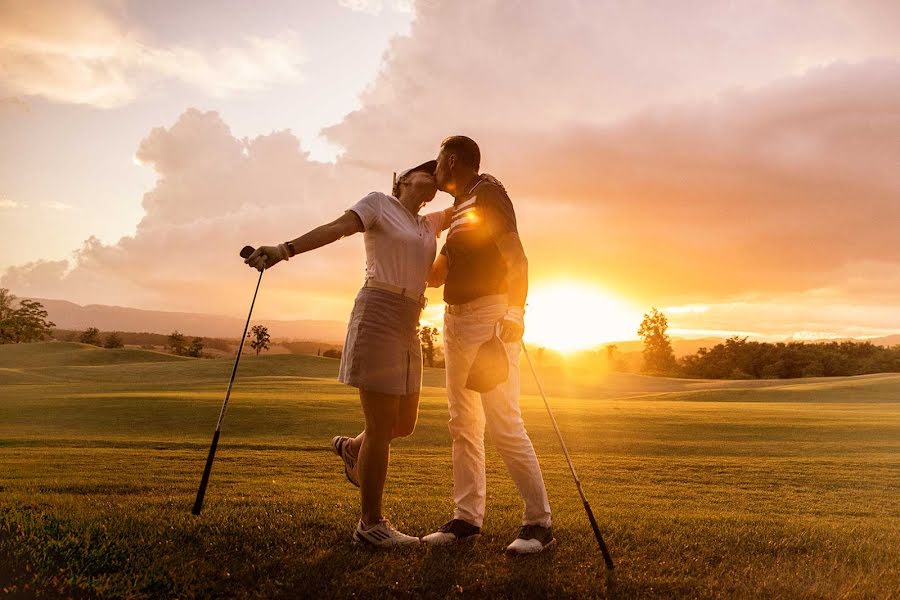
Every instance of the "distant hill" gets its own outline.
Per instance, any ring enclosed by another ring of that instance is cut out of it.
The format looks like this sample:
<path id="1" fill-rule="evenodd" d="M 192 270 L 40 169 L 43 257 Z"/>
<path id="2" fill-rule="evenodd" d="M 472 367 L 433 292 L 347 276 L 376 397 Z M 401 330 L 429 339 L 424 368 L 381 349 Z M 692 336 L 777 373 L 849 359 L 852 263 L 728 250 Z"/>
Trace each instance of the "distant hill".
<path id="1" fill-rule="evenodd" d="M 92 326 L 104 331 L 149 332 L 167 334 L 176 329 L 188 336 L 198 336 L 234 339 L 239 338 L 245 322 L 243 318 L 196 313 L 157 311 L 115 306 L 92 304 L 84 306 L 64 300 L 37 298 L 30 298 L 42 303 L 49 314 L 49 318 L 58 328 L 81 330 Z M 273 338 L 301 341 L 313 341 L 339 344 L 343 343 L 347 324 L 342 321 L 253 319 L 254 324 L 260 323 L 268 327 Z"/>
<path id="2" fill-rule="evenodd" d="M 69 301 L 55 299 L 31 298 L 42 303 L 49 313 L 49 319 L 55 323 L 58 329 L 82 330 L 92 326 L 104 331 L 142 332 L 167 334 L 176 329 L 188 336 L 197 336 L 237 340 L 245 322 L 242 318 L 196 313 L 156 311 L 116 306 L 93 304 L 83 306 Z M 295 341 L 292 352 L 314 352 L 331 344 L 339 346 L 343 344 L 346 330 L 346 322 L 327 320 L 290 320 L 254 319 L 252 323 L 262 323 L 268 327 L 274 341 Z M 672 337 L 672 346 L 677 357 L 696 353 L 702 347 L 711 348 L 717 344 L 725 342 L 725 338 L 712 338 L 691 339 Z M 643 347 L 641 340 L 615 341 L 619 354 L 638 360 Z M 852 341 L 868 341 L 876 345 L 891 346 L 900 344 L 900 333 L 888 336 L 863 340 L 845 338 Z M 844 339 L 830 340 L 816 340 L 812 342 L 844 341 Z M 597 350 L 602 351 L 609 343 L 598 345 Z"/>

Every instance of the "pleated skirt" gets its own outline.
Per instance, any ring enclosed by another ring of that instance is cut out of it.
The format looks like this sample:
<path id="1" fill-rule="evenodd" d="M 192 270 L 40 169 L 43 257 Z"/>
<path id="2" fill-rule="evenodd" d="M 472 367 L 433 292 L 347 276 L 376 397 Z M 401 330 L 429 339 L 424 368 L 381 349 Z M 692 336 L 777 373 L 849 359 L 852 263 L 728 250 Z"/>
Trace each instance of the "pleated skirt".
<path id="1" fill-rule="evenodd" d="M 357 295 L 349 322 L 340 365 L 339 381 L 364 390 L 392 395 L 406 395 L 420 391 L 423 366 L 421 347 L 417 332 L 421 309 L 419 303 L 402 295 L 377 288 L 363 287 Z"/>

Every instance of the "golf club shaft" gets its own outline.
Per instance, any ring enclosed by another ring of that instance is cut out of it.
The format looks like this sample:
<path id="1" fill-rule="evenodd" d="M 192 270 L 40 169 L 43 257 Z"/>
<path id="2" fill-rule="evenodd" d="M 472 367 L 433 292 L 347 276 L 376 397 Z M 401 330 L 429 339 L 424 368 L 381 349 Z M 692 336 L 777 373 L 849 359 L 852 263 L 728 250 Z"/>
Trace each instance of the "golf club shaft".
<path id="1" fill-rule="evenodd" d="M 243 344 L 246 337 L 253 309 L 263 274 L 265 269 L 260 271 L 258 280 L 239 345 L 236 358 L 215 429 L 205 467 L 192 511 L 192 514 L 199 515 L 202 509 L 204 498 L 210 475 L 219 439 L 222 424 L 237 370 L 242 353 Z"/>
<path id="2" fill-rule="evenodd" d="M 605 543 L 589 503 L 584 493 L 581 482 L 578 476 L 555 417 L 524 342 L 520 341 L 521 346 L 547 410 L 575 483 L 595 536 L 600 548 L 607 569 L 614 569 L 614 563 Z"/>

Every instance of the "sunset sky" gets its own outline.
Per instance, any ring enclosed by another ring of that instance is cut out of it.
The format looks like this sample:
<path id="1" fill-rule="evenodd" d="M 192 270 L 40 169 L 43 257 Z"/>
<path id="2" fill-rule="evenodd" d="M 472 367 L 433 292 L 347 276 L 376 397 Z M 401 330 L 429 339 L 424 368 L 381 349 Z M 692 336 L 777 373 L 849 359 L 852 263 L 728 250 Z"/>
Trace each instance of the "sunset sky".
<path id="1" fill-rule="evenodd" d="M 324 0 L 304 2 L 0 1 L 0 284 L 18 295 L 154 309 L 245 315 L 256 276 L 236 255 L 242 244 L 278 244 L 336 216 L 370 190 L 390 191 L 391 173 L 434 157 L 442 138 L 461 132 L 480 142 L 483 170 L 500 178 L 512 196 L 531 269 L 530 339 L 546 341 L 556 328 L 577 326 L 597 342 L 633 337 L 642 313 L 657 305 L 668 314 L 673 335 L 744 335 L 764 339 L 880 336 L 900 332 L 900 6 L 896 1 L 734 2 L 483 1 Z M 362 237 L 356 236 L 267 272 L 254 314 L 273 319 L 346 319 L 363 276 Z M 439 320 L 440 293 L 432 293 L 425 319 Z M 444 209 L 452 199 L 440 193 L 431 206 Z"/>

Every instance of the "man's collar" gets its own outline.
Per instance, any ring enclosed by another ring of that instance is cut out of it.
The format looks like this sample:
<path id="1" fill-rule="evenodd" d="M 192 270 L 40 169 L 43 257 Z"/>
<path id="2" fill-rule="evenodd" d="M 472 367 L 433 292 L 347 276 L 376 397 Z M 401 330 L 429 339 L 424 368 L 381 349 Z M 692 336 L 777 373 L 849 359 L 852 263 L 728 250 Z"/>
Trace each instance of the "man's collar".
<path id="1" fill-rule="evenodd" d="M 469 199 L 478 185 L 484 181 L 479 173 L 473 179 L 468 189 L 465 193 L 454 200 L 454 203 L 465 201 Z"/>

